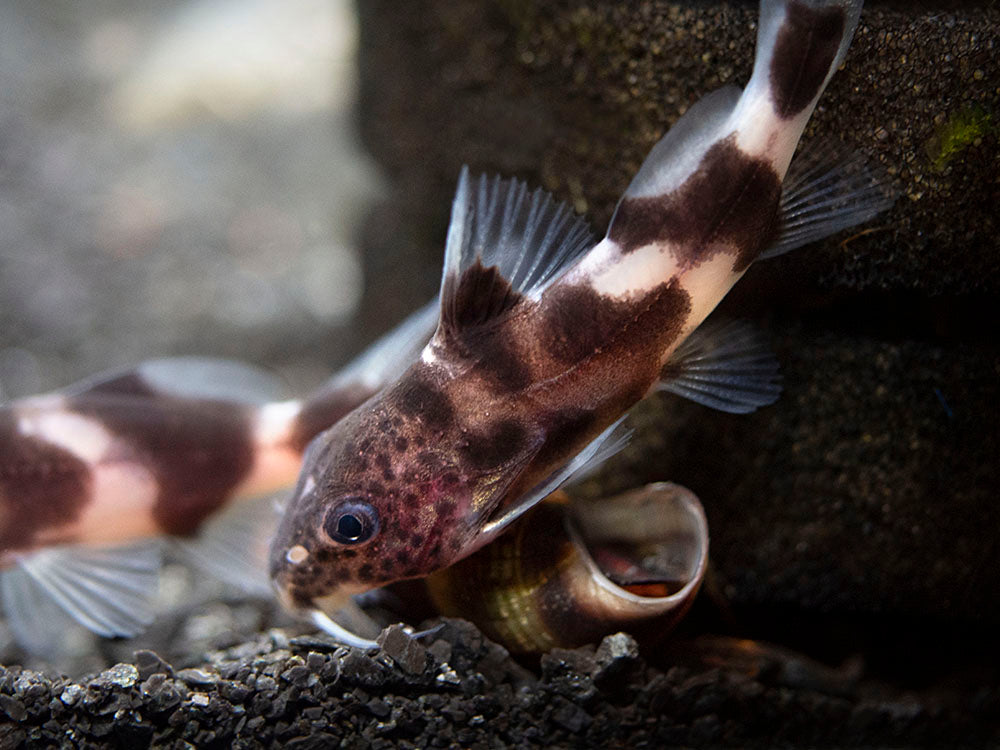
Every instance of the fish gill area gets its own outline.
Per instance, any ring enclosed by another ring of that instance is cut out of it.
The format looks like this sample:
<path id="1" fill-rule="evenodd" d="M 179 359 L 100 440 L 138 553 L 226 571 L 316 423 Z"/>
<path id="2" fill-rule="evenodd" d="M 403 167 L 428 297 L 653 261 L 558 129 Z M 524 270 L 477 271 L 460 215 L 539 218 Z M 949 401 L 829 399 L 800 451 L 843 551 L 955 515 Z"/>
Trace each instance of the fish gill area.
<path id="1" fill-rule="evenodd" d="M 895 207 L 862 229 L 754 266 L 721 305 L 720 314 L 751 319 L 767 333 L 782 364 L 784 392 L 778 403 L 747 417 L 717 413 L 668 395 L 654 396 L 632 411 L 632 443 L 574 491 L 594 497 L 665 479 L 691 487 L 706 508 L 711 536 L 710 576 L 688 619 L 665 641 L 641 644 L 621 634 L 587 647 L 518 660 L 458 619 L 419 643 L 390 627 L 375 655 L 341 648 L 264 602 L 237 599 L 177 568 L 164 583 L 175 606 L 136 641 L 104 642 L 64 674 L 32 664 L 6 645 L 0 670 L 0 747 L 330 747 L 995 746 L 1000 740 L 1000 548 L 998 544 L 1000 349 L 995 303 L 999 294 L 1000 10 L 988 2 L 871 2 L 866 8 L 852 48 L 816 111 L 802 142 L 835 137 L 880 163 L 899 194 Z M 231 197 L 163 196 L 134 165 L 95 210 L 101 262 L 85 266 L 79 260 L 81 218 L 58 193 L 45 222 L 5 206 L 4 259 L 44 267 L 25 247 L 63 246 L 42 286 L 1 289 L 0 374 L 47 388 L 90 373 L 96 363 L 194 350 L 267 364 L 306 384 L 436 293 L 451 196 L 460 166 L 522 178 L 568 201 L 600 230 L 651 145 L 704 92 L 749 77 L 757 9 L 754 3 L 574 0 L 366 0 L 358 4 L 358 114 L 361 141 L 383 178 L 356 167 L 340 180 L 318 167 L 331 110 L 294 122 L 295 145 L 263 148 L 282 141 L 280 121 L 226 147 L 242 155 L 240 172 L 220 178 L 202 158 L 232 136 L 226 126 L 184 126 L 201 151 L 184 157 L 167 138 L 160 150 L 206 195 L 241 180 L 260 210 L 239 215 Z M 3 191 L 46 203 L 46 183 L 74 171 L 93 187 L 114 159 L 81 134 L 100 129 L 85 117 L 39 169 L 20 169 L 25 123 L 8 114 L 0 124 L 6 175 Z M 361 193 L 378 195 L 372 205 L 354 215 L 359 251 L 318 267 L 326 225 Z M 239 247 L 249 224 L 274 240 L 238 261 L 199 252 L 200 228 L 223 226 L 220 242 Z M 344 309 L 326 306 L 308 279 L 323 273 L 364 277 L 364 293 Z M 199 303 L 176 312 L 185 269 L 195 272 Z M 263 197 L 266 190 L 306 197 L 301 215 Z M 144 285 L 114 271 L 142 255 Z M 291 270 L 273 279 L 275 252 L 295 255 Z M 31 115 L 42 119 L 59 106 L 53 93 Z M 149 304 L 166 323 L 145 322 Z M 59 317 L 45 305 L 64 300 Z"/>

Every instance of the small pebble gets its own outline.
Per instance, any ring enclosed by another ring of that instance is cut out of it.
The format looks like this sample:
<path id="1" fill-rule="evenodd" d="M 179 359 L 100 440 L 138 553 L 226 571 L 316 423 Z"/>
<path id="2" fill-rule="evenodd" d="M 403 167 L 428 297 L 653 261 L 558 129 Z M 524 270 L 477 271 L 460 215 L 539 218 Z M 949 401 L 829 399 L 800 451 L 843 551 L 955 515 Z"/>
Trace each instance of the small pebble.
<path id="1" fill-rule="evenodd" d="M 197 668 L 188 668 L 180 670 L 176 673 L 176 677 L 187 684 L 197 686 L 206 686 L 216 684 L 219 680 L 219 675 L 213 672 Z"/>
<path id="2" fill-rule="evenodd" d="M 24 704 L 16 698 L 6 695 L 0 695 L 0 710 L 4 711 L 10 719 L 16 722 L 23 720 L 27 713 Z"/>
<path id="3" fill-rule="evenodd" d="M 124 688 L 131 687 L 137 683 L 139 679 L 139 670 L 134 666 L 130 664 L 118 664 L 101 673 L 99 677 L 112 684 Z"/>
<path id="4" fill-rule="evenodd" d="M 405 671 L 411 674 L 420 674 L 427 666 L 427 649 L 423 646 L 399 625 L 392 625 L 384 630 L 377 638 L 377 642 L 381 648 L 383 653 L 387 655 Z"/>
<path id="5" fill-rule="evenodd" d="M 60 695 L 60 699 L 65 705 L 70 706 L 74 705 L 83 691 L 83 688 L 79 685 L 75 684 L 71 684 L 66 686 Z"/>

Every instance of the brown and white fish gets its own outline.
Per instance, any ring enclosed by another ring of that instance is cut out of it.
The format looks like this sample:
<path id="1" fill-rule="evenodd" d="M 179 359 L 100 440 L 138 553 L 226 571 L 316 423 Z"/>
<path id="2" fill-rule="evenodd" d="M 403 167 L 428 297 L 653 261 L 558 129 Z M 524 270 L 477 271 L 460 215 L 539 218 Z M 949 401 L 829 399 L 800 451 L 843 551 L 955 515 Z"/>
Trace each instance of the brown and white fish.
<path id="1" fill-rule="evenodd" d="M 797 143 L 822 91 L 845 55 L 860 15 L 861 0 L 763 0 L 754 69 L 745 91 L 729 86 L 702 98 L 654 148 L 625 192 L 604 238 L 597 242 L 569 209 L 515 181 L 460 176 L 447 237 L 438 328 L 418 361 L 387 388 L 318 437 L 309 447 L 297 488 L 272 545 L 269 569 L 283 601 L 349 644 L 371 646 L 330 619 L 351 594 L 442 569 L 480 549 L 562 483 L 609 451 L 615 428 L 629 408 L 652 391 L 664 388 L 727 411 L 744 412 L 774 401 L 779 390 L 773 361 L 761 355 L 754 337 L 700 333 L 697 328 L 751 264 L 871 218 L 892 201 L 858 162 L 838 156 L 807 157 L 786 176 Z"/>
<path id="2" fill-rule="evenodd" d="M 278 400 L 282 387 L 272 376 L 237 362 L 195 358 L 155 360 L 126 371 L 98 377 L 56 393 L 20 399 L 0 406 L 0 598 L 10 627 L 21 644 L 35 652 L 51 651 L 60 641 L 70 618 L 105 636 L 133 636 L 153 619 L 151 596 L 157 591 L 162 539 L 168 538 L 196 564 L 221 578 L 258 593 L 272 593 L 265 571 L 267 544 L 275 526 L 274 493 L 293 488 L 306 444 L 316 435 L 374 393 L 416 359 L 433 330 L 437 312 L 433 304 L 414 314 L 305 400 Z"/>

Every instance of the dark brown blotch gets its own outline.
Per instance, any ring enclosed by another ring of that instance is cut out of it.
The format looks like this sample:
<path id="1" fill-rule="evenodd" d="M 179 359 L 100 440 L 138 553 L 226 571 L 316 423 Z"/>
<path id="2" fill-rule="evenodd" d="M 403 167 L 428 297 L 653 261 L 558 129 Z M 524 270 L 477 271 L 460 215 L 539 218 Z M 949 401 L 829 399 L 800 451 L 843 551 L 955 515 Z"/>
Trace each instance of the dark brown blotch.
<path id="1" fill-rule="evenodd" d="M 488 329 L 480 329 L 466 337 L 465 344 L 466 348 L 475 353 L 476 369 L 506 391 L 519 391 L 531 384 L 532 378 L 531 370 L 523 355 L 519 352 L 515 342 L 511 326 L 506 321 Z"/>
<path id="2" fill-rule="evenodd" d="M 436 514 L 440 518 L 449 518 L 454 511 L 457 504 L 452 500 L 447 498 L 443 498 L 436 501 L 434 506 Z"/>
<path id="3" fill-rule="evenodd" d="M 160 528 L 166 533 L 183 536 L 196 532 L 202 523 L 222 506 L 252 469 L 254 458 L 252 407 L 241 403 L 165 397 L 102 396 L 91 393 L 71 397 L 69 407 L 86 416 L 97 419 L 131 452 L 129 458 L 141 461 L 153 474 L 160 490 L 152 513 Z"/>
<path id="4" fill-rule="evenodd" d="M 463 330 L 481 325 L 496 318 L 510 310 L 520 302 L 522 297 L 501 274 L 497 266 L 484 267 L 480 257 L 473 264 L 463 270 L 458 278 L 452 272 L 447 276 L 442 287 L 442 300 L 441 321 L 443 328 L 448 335 L 458 335 Z"/>
<path id="5" fill-rule="evenodd" d="M 555 463 L 579 449 L 578 443 L 580 436 L 590 433 L 596 421 L 596 415 L 590 410 L 569 408 L 562 411 L 551 413 L 543 417 L 542 421 L 545 431 L 545 441 L 536 458 L 537 462 L 547 465 Z"/>
<path id="6" fill-rule="evenodd" d="M 429 427 L 436 430 L 446 430 L 454 421 L 454 410 L 447 395 L 433 385 L 418 377 L 411 377 L 403 380 L 396 391 L 397 406 L 403 415 L 421 420 Z"/>
<path id="7" fill-rule="evenodd" d="M 48 529 L 70 524 L 78 518 L 90 501 L 91 473 L 87 464 L 69 451 L 39 439 L 23 436 L 18 430 L 17 419 L 10 409 L 0 410 L 0 520 L 0 551 L 29 548 L 38 534 Z"/>
<path id="8" fill-rule="evenodd" d="M 842 42 L 846 20 L 842 7 L 810 8 L 800 2 L 792 2 L 787 7 L 786 16 L 777 36 L 770 68 L 770 83 L 776 112 L 783 119 L 793 118 L 805 109 L 819 92 Z"/>
<path id="9" fill-rule="evenodd" d="M 395 475 L 391 468 L 391 463 L 387 454 L 383 453 L 378 453 L 375 458 L 375 465 L 381 470 L 383 478 L 388 482 L 395 480 Z"/>
<path id="10" fill-rule="evenodd" d="M 738 272 L 744 270 L 774 238 L 777 230 L 777 217 L 781 188 L 780 179 L 769 161 L 748 155 L 736 145 L 735 136 L 730 136 L 710 147 L 696 171 L 677 189 L 667 195 L 624 199 L 617 210 L 609 235 L 626 254 L 651 243 L 669 243 L 673 245 L 680 264 L 687 267 L 695 266 L 730 248 L 735 248 L 738 256 L 733 269 Z"/>
<path id="11" fill-rule="evenodd" d="M 461 449 L 462 456 L 474 470 L 483 471 L 500 467 L 522 452 L 527 445 L 527 430 L 514 420 L 507 419 L 498 422 L 483 433 L 470 435 Z"/>
<path id="12" fill-rule="evenodd" d="M 635 299 L 618 299 L 604 296 L 588 285 L 555 288 L 546 300 L 542 333 L 542 344 L 550 355 L 566 365 L 576 364 L 600 351 L 614 352 L 620 350 L 623 355 L 642 353 L 646 356 L 653 356 L 679 334 L 690 308 L 690 296 L 674 281 L 657 286 Z M 619 360 L 619 366 L 624 366 L 624 360 Z M 631 373 L 621 373 L 625 379 Z"/>
<path id="13" fill-rule="evenodd" d="M 517 348 L 511 333 L 511 318 L 506 315 L 522 302 L 523 298 L 500 273 L 496 265 L 486 268 L 479 259 L 463 272 L 458 282 L 451 274 L 445 281 L 442 292 L 442 331 L 456 356 L 474 361 L 476 368 L 500 387 L 512 391 L 521 390 L 531 383 L 531 374 Z"/>

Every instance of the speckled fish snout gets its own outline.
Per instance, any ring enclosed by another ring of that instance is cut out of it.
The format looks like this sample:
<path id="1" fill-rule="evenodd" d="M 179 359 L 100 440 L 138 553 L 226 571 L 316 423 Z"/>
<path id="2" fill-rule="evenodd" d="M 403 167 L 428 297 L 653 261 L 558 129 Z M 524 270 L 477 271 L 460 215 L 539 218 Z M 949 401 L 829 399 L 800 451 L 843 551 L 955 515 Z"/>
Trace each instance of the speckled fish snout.
<path id="1" fill-rule="evenodd" d="M 293 608 L 332 611 L 345 604 L 350 596 L 385 582 L 414 577 L 449 564 L 473 542 L 491 505 L 483 501 L 484 489 L 502 479 L 503 471 L 483 471 L 463 460 L 461 455 L 428 445 L 427 417 L 415 418 L 412 399 L 427 399 L 409 386 L 388 391 L 374 406 L 356 411 L 319 437 L 309 447 L 289 512 L 284 516 L 272 543 L 270 562 L 271 579 L 283 600 Z"/>

